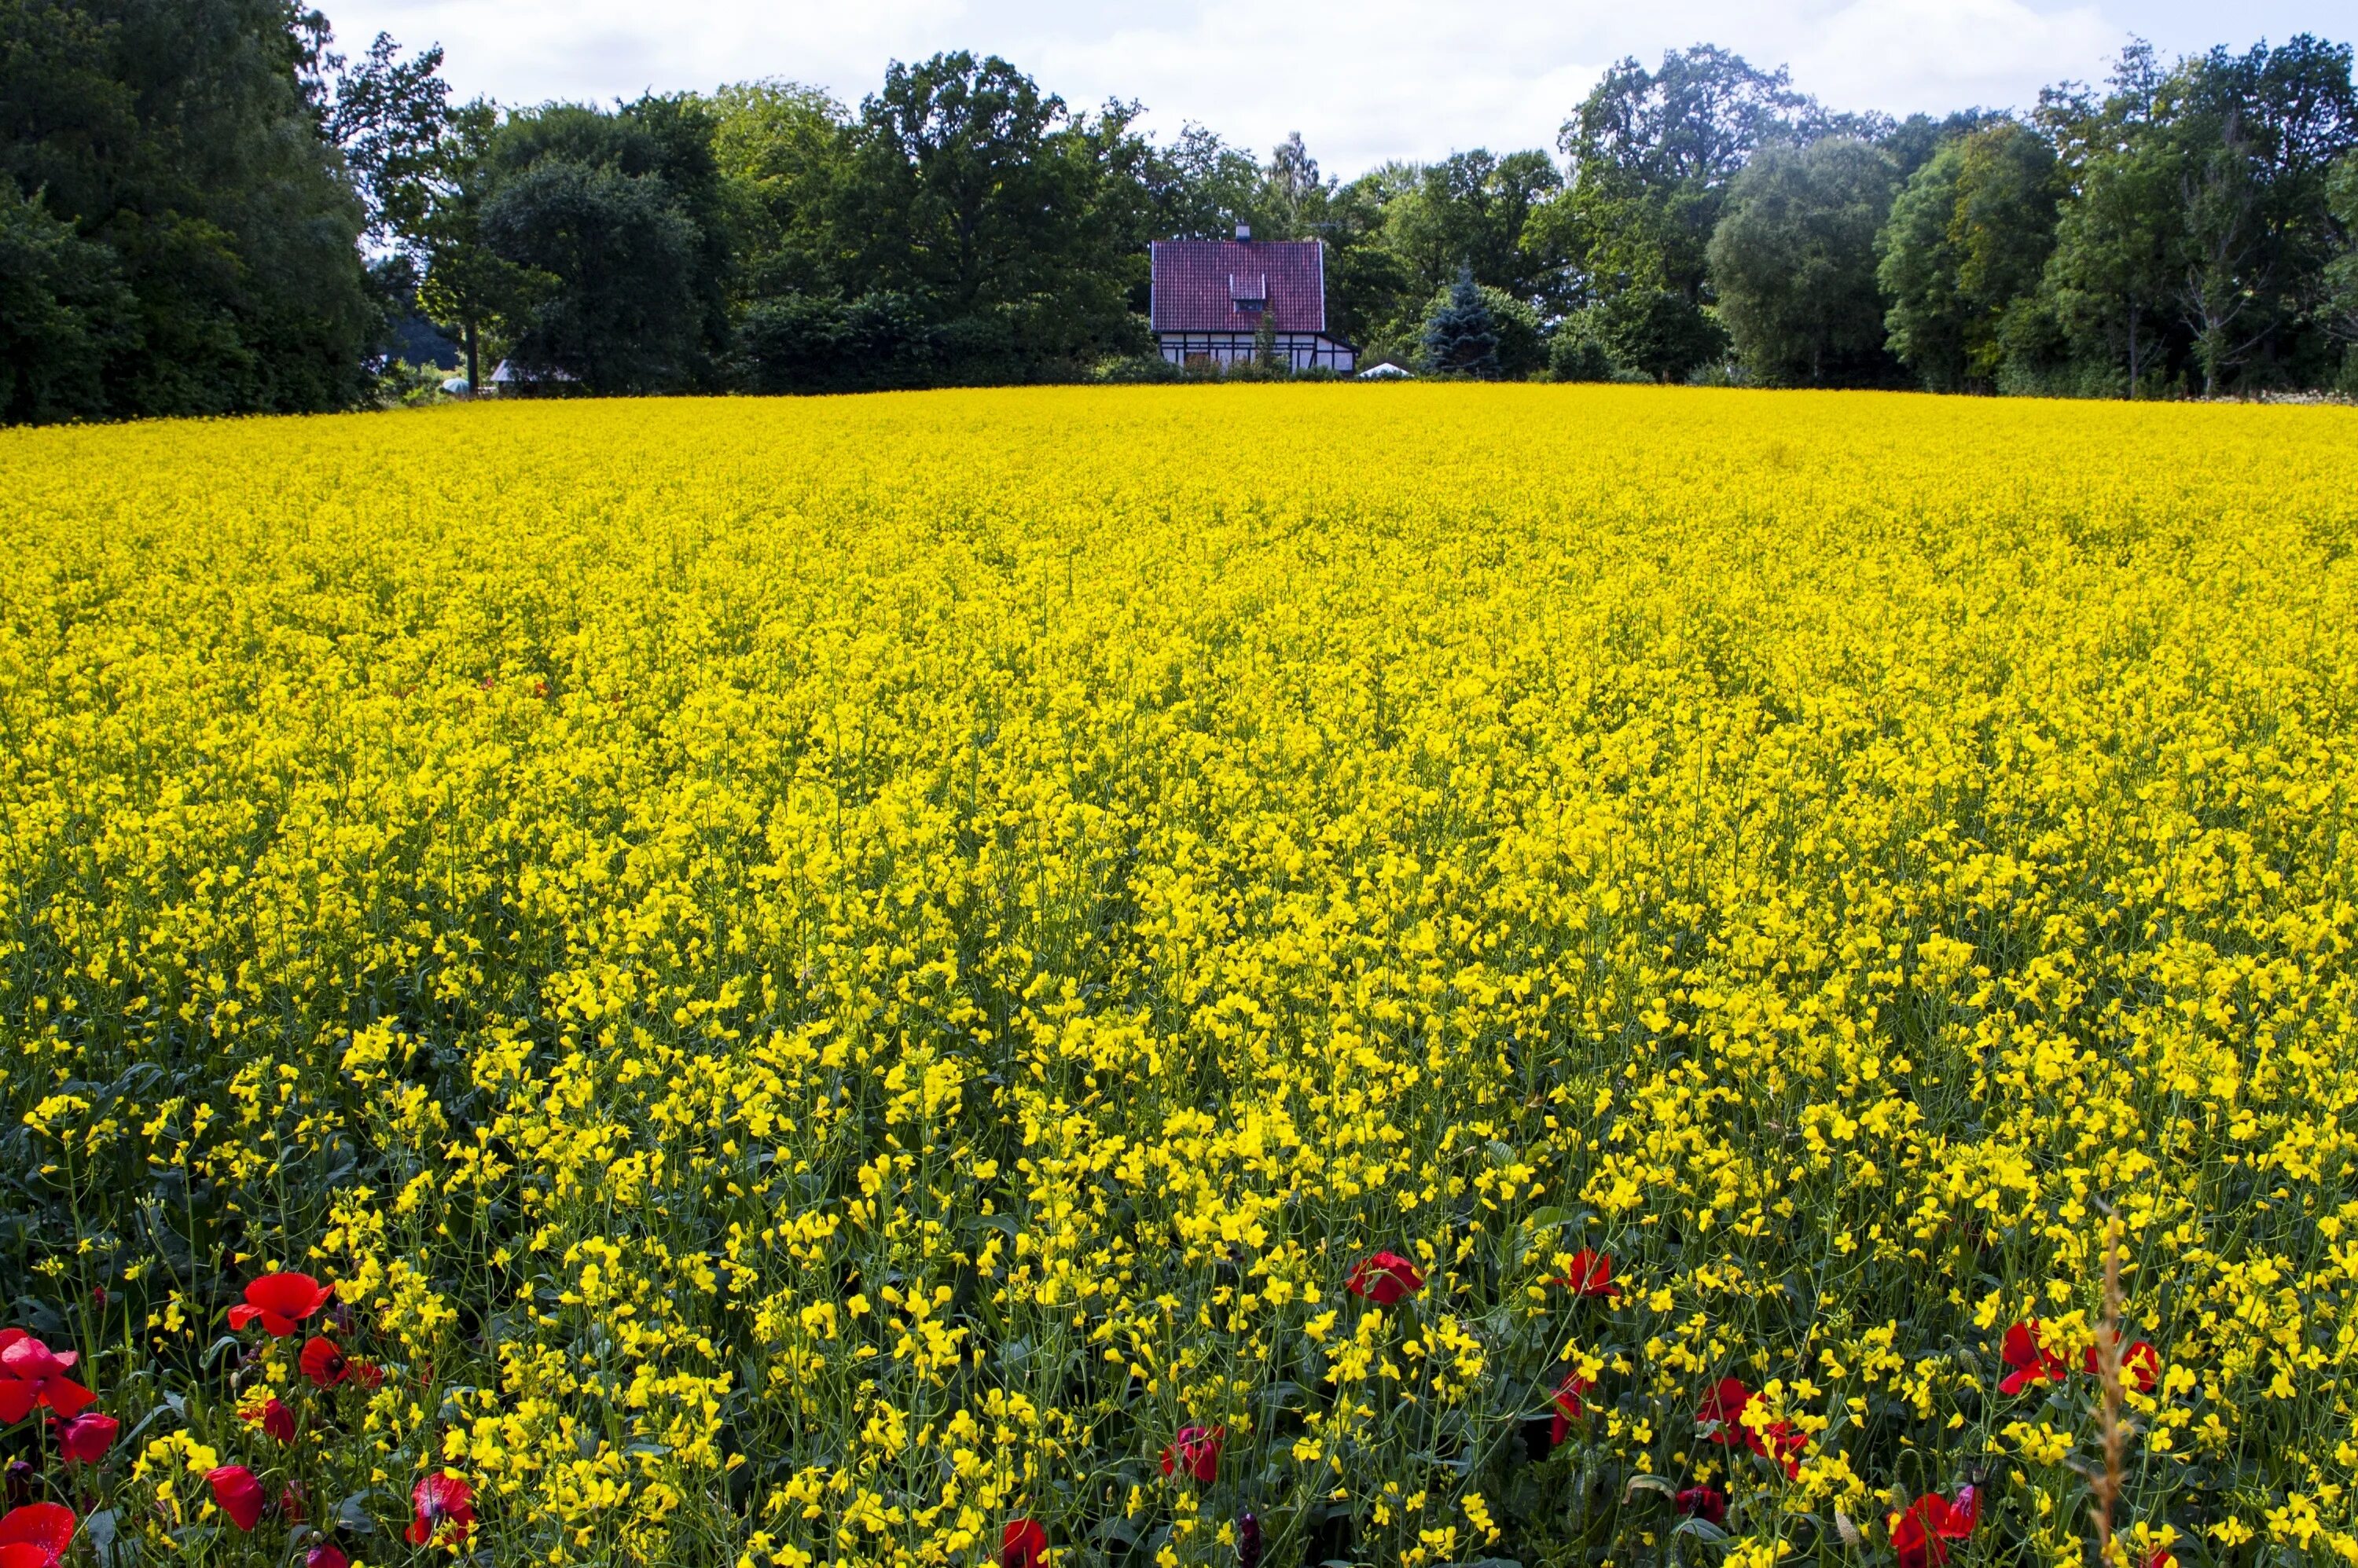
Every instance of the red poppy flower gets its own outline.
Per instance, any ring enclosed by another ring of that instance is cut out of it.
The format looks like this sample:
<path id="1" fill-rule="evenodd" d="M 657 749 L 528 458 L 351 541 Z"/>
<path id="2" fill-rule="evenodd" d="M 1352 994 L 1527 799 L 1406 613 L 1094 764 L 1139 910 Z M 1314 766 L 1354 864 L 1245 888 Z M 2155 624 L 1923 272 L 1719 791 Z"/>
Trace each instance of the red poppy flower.
<path id="1" fill-rule="evenodd" d="M 216 1503 L 240 1530 L 249 1532 L 255 1529 L 267 1501 L 260 1481 L 247 1466 L 234 1465 L 213 1467 L 205 1476 Z"/>
<path id="2" fill-rule="evenodd" d="M 0 1424 L 12 1424 L 26 1418 L 36 1408 L 47 1407 L 70 1421 L 95 1400 L 90 1390 L 63 1375 L 79 1360 L 75 1351 L 55 1352 L 23 1328 L 0 1329 Z"/>
<path id="3" fill-rule="evenodd" d="M 1901 1568 L 1938 1568 L 1948 1560 L 1950 1541 L 1969 1538 L 1978 1518 L 1978 1498 L 1974 1487 L 1961 1488 L 1954 1505 L 1935 1494 L 1918 1498 L 1904 1514 L 1893 1514 L 1889 1519 L 1892 1540 Z"/>
<path id="4" fill-rule="evenodd" d="M 2158 1351 L 2149 1342 L 2140 1340 L 2123 1347 L 2120 1355 L 2125 1385 L 2133 1382 L 2140 1392 L 2150 1393 L 2158 1386 L 2160 1373 L 2160 1363 Z M 2085 1351 L 2082 1357 L 2083 1368 L 2088 1375 L 2098 1376 L 2101 1370 L 2101 1360 L 2097 1347 L 2092 1345 Z"/>
<path id="5" fill-rule="evenodd" d="M 1808 1438 L 1790 1422 L 1779 1421 L 1771 1424 L 1763 1432 L 1751 1433 L 1749 1444 L 1753 1452 L 1769 1459 L 1781 1466 L 1790 1479 L 1797 1479 L 1800 1467 L 1800 1456 L 1808 1447 Z"/>
<path id="6" fill-rule="evenodd" d="M 2001 1379 L 1999 1386 L 2001 1392 L 2013 1396 L 2035 1382 L 2061 1382 L 2067 1372 L 2062 1359 L 2044 1346 L 2038 1319 L 2016 1323 L 2007 1329 L 2002 1346 L 2002 1358 L 2013 1370 Z"/>
<path id="7" fill-rule="evenodd" d="M 244 1418 L 249 1423 L 257 1425 L 267 1434 L 281 1444 L 291 1444 L 295 1439 L 297 1429 L 294 1414 L 282 1401 L 274 1397 L 261 1409 L 246 1411 Z"/>
<path id="8" fill-rule="evenodd" d="M 94 1464 L 100 1461 L 111 1448 L 120 1431 L 120 1423 L 115 1418 L 93 1411 L 86 1411 L 68 1421 L 53 1422 L 53 1429 L 60 1452 L 70 1461 L 81 1464 Z"/>
<path id="9" fill-rule="evenodd" d="M 1191 1426 L 1179 1430 L 1173 1444 L 1165 1447 L 1162 1454 L 1162 1471 L 1168 1477 L 1182 1470 L 1200 1485 L 1211 1485 L 1217 1476 L 1218 1461 L 1224 1445 L 1225 1427 L 1207 1428 Z"/>
<path id="10" fill-rule="evenodd" d="M 438 1469 L 420 1478 L 413 1490 L 414 1519 L 405 1535 L 412 1544 L 447 1543 L 463 1540 L 475 1523 L 472 1487 L 465 1480 Z"/>
<path id="11" fill-rule="evenodd" d="M 355 1376 L 356 1367 L 331 1340 L 315 1335 L 307 1341 L 298 1357 L 300 1368 L 315 1386 L 325 1389 L 333 1387 Z"/>
<path id="12" fill-rule="evenodd" d="M 232 1328 L 239 1331 L 258 1321 L 272 1337 L 287 1337 L 297 1333 L 298 1325 L 323 1308 L 333 1296 L 334 1285 L 322 1285 L 307 1273 L 279 1272 L 262 1276 L 245 1286 L 243 1302 L 231 1308 L 227 1318 Z"/>
<path id="13" fill-rule="evenodd" d="M 1047 1537 L 1044 1528 L 1029 1516 L 1009 1520 L 1003 1529 L 1000 1560 L 1002 1568 L 1040 1568 L 1047 1545 Z"/>
<path id="14" fill-rule="evenodd" d="M 60 1562 L 70 1544 L 78 1524 L 72 1509 L 59 1504 L 41 1502 L 17 1508 L 0 1517 L 0 1568 L 52 1568 Z"/>
<path id="15" fill-rule="evenodd" d="M 1740 1420 L 1753 1395 L 1741 1380 L 1732 1378 L 1720 1379 L 1696 1413 L 1697 1425 L 1714 1425 L 1708 1440 L 1720 1445 L 1732 1446 L 1748 1440 Z"/>
<path id="16" fill-rule="evenodd" d="M 54 1351 L 22 1327 L 0 1330 L 0 1371 L 19 1379 L 40 1382 L 61 1375 L 78 1363 L 78 1352 Z"/>
<path id="17" fill-rule="evenodd" d="M 1616 1294 L 1617 1288 L 1613 1280 L 1613 1261 L 1610 1256 L 1585 1249 L 1572 1256 L 1564 1277 L 1557 1282 L 1581 1297 L 1602 1297 Z"/>
<path id="18" fill-rule="evenodd" d="M 1738 1379 L 1732 1378 L 1721 1379 L 1698 1411 L 1697 1424 L 1713 1426 L 1709 1441 L 1730 1447 L 1740 1444 L 1783 1467 L 1790 1479 L 1799 1476 L 1799 1455 L 1808 1447 L 1808 1438 L 1788 1421 L 1778 1421 L 1762 1431 L 1756 1431 L 1743 1422 L 1743 1415 L 1755 1395 Z"/>
<path id="19" fill-rule="evenodd" d="M 2179 1560 L 2166 1548 L 2158 1547 L 2150 1553 L 2144 1568 L 2179 1568 Z"/>
<path id="20" fill-rule="evenodd" d="M 1574 1371 L 1566 1376 L 1555 1390 L 1552 1403 L 1555 1411 L 1551 1427 L 1551 1447 L 1560 1445 L 1569 1433 L 1571 1422 L 1585 1414 L 1583 1397 L 1595 1389 L 1595 1381 Z"/>
<path id="21" fill-rule="evenodd" d="M 1689 1517 L 1700 1519 L 1715 1526 L 1723 1525 L 1726 1518 L 1728 1500 L 1725 1493 L 1714 1487 L 1698 1486 L 1682 1490 L 1676 1495 L 1675 1503 L 1678 1511 Z"/>
<path id="22" fill-rule="evenodd" d="M 1409 1259 L 1389 1251 L 1379 1251 L 1355 1264 L 1346 1281 L 1346 1290 L 1383 1306 L 1390 1306 L 1422 1289 L 1425 1280 Z"/>
<path id="23" fill-rule="evenodd" d="M 312 1545 L 306 1553 L 304 1568 L 350 1568 L 350 1561 L 346 1553 L 331 1542 L 323 1541 Z"/>

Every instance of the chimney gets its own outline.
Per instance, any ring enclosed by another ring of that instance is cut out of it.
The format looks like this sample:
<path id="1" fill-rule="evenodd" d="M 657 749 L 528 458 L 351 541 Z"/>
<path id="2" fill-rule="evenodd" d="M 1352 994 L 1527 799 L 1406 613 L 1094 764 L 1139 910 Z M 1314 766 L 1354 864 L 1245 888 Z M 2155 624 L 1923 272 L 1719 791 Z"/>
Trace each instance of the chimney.
<path id="1" fill-rule="evenodd" d="M 1249 224 L 1239 221 L 1235 227 L 1235 240 L 1239 243 L 1250 242 L 1251 237 L 1251 232 Z"/>

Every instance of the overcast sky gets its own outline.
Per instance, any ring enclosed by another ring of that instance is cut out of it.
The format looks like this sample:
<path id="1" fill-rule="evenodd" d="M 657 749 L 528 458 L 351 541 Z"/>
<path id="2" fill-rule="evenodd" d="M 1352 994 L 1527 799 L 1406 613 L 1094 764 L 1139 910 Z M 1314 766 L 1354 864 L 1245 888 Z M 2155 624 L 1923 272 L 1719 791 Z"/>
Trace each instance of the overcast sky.
<path id="1" fill-rule="evenodd" d="M 1327 173 L 1350 177 L 1389 157 L 1429 159 L 1470 147 L 1552 146 L 1558 124 L 1611 59 L 1633 54 L 1652 65 L 1666 49 L 1713 40 L 1762 65 L 1790 64 L 1798 85 L 1834 108 L 1932 111 L 2030 103 L 2042 82 L 2098 76 L 2131 34 L 2147 37 L 2167 55 L 2314 31 L 2346 42 L 2358 27 L 2350 0 L 1498 0 L 1474 5 L 1429 0 L 1160 0 L 1152 5 L 1045 0 L 321 0 L 348 53 L 383 29 L 412 48 L 438 40 L 449 53 L 444 72 L 460 92 L 522 105 L 557 98 L 597 102 L 768 76 L 822 85 L 850 105 L 877 83 L 887 62 L 957 48 L 1002 54 L 1078 107 L 1115 96 L 1144 102 L 1150 128 L 1165 135 L 1192 118 L 1259 152 L 1297 128 Z"/>

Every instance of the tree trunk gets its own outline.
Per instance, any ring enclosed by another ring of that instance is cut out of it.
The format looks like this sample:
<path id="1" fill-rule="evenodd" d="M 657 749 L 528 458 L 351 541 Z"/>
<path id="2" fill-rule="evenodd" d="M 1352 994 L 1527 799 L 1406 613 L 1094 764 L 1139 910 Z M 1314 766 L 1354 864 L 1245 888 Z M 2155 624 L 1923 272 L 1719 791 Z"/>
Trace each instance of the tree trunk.
<path id="1" fill-rule="evenodd" d="M 2128 398 L 2133 401 L 2137 398 L 2140 372 L 2139 347 L 2137 330 L 2140 312 L 2136 305 L 2131 302 L 2127 313 L 2129 373 Z"/>
<path id="2" fill-rule="evenodd" d="M 468 393 L 471 397 L 479 395 L 481 384 L 479 375 L 479 333 L 477 324 L 471 319 L 463 326 L 467 364 Z"/>

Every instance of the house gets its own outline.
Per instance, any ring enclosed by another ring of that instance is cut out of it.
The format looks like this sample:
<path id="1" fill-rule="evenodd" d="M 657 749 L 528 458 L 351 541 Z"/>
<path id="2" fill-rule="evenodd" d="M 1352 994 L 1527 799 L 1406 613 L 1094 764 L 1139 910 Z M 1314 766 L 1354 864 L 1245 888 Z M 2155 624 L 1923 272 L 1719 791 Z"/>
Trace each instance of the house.
<path id="1" fill-rule="evenodd" d="M 1238 224 L 1233 241 L 1168 240 L 1151 243 L 1151 325 L 1164 360 L 1183 365 L 1227 365 L 1253 360 L 1257 338 L 1266 321 L 1272 332 L 1275 354 L 1296 370 L 1324 368 L 1347 373 L 1356 367 L 1357 349 L 1326 331 L 1324 243 L 1317 241 L 1252 241 L 1249 227 Z"/>

